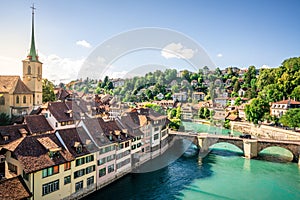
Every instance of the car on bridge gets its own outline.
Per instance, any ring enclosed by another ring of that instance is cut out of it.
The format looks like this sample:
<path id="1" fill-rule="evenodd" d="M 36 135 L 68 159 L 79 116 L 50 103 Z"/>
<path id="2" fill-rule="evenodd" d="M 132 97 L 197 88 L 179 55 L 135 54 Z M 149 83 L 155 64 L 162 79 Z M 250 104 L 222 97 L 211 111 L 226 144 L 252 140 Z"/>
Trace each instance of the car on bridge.
<path id="1" fill-rule="evenodd" d="M 249 134 L 243 134 L 238 137 L 246 139 L 251 139 L 251 135 Z"/>

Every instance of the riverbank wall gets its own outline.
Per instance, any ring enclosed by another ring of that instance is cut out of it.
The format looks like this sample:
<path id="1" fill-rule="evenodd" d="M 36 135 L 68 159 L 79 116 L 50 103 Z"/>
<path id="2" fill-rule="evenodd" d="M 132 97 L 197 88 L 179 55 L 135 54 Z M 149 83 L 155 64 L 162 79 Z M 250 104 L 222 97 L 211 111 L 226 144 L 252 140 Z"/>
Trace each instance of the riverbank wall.
<path id="1" fill-rule="evenodd" d="M 244 133 L 253 135 L 259 138 L 266 138 L 280 140 L 300 140 L 300 132 L 293 131 L 291 130 L 287 130 L 280 128 L 264 125 L 256 125 L 245 122 L 233 122 L 232 120 L 231 125 L 232 130 L 238 131 Z"/>

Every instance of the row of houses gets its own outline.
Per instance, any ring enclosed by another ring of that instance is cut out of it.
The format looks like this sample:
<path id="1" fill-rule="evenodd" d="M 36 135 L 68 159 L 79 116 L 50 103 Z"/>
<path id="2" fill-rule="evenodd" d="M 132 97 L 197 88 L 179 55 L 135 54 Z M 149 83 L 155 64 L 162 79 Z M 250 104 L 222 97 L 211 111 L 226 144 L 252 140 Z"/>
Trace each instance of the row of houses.
<path id="1" fill-rule="evenodd" d="M 187 103 L 181 103 L 181 109 L 182 119 L 188 121 L 194 120 L 197 115 L 198 117 L 198 110 L 202 107 L 204 107 L 214 111 L 213 119 L 218 120 L 225 120 L 227 119 L 231 121 L 242 120 L 246 120 L 245 107 L 249 102 L 249 99 L 245 98 L 240 98 L 240 105 L 234 105 L 236 98 L 215 98 L 214 101 L 204 101 L 197 104 Z M 270 108 L 270 115 L 280 118 L 283 115 L 290 109 L 296 108 L 300 108 L 300 102 L 290 99 L 286 100 L 275 102 L 271 103 Z"/>
<path id="2" fill-rule="evenodd" d="M 29 115 L 25 116 L 23 124 L 0 127 L 0 141 L 1 155 L 0 172 L 4 180 L 0 181 L 0 190 L 6 190 L 1 187 L 13 179 L 19 183 L 20 187 L 23 185 L 23 193 L 32 199 L 70 199 L 79 198 L 101 188 L 128 173 L 136 167 L 158 156 L 166 151 L 168 147 L 168 122 L 166 116 L 161 115 L 150 109 L 143 108 L 135 109 L 126 112 L 112 120 L 105 120 L 102 118 L 89 118 L 85 114 L 75 110 L 77 104 L 70 104 L 70 102 L 52 102 L 41 108 L 39 115 Z M 10 185 L 7 189 L 16 187 L 14 185 Z"/>

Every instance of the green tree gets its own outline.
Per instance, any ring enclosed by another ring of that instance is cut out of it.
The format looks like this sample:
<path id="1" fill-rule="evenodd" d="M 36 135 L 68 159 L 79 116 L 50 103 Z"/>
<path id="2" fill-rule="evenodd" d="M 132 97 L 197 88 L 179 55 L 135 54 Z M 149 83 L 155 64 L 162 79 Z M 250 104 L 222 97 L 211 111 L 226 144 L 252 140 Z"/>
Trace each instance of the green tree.
<path id="1" fill-rule="evenodd" d="M 278 84 L 271 84 L 266 86 L 265 86 L 263 90 L 258 93 L 258 95 L 261 99 L 265 99 L 268 102 L 275 102 L 283 99 L 283 93 L 280 89 Z"/>
<path id="2" fill-rule="evenodd" d="M 156 104 L 148 103 L 149 104 L 145 104 L 145 108 L 146 107 L 150 108 L 159 113 L 163 115 L 165 115 L 166 114 L 163 108 L 160 106 Z"/>
<path id="3" fill-rule="evenodd" d="M 198 114 L 199 118 L 204 119 L 205 118 L 204 115 L 204 107 L 202 107 L 198 110 Z"/>
<path id="4" fill-rule="evenodd" d="M 292 97 L 290 98 L 294 98 L 299 101 L 300 99 L 300 85 L 296 87 L 295 87 L 292 92 L 290 96 Z"/>
<path id="5" fill-rule="evenodd" d="M 107 76 L 106 75 L 102 83 L 101 84 L 101 88 L 104 88 L 107 84 L 109 80 L 109 77 Z"/>
<path id="6" fill-rule="evenodd" d="M 50 81 L 47 79 L 43 79 L 42 83 L 42 87 L 43 97 L 42 101 L 45 102 L 55 101 L 56 97 L 54 93 L 54 84 Z"/>
<path id="7" fill-rule="evenodd" d="M 179 105 L 176 109 L 176 117 L 177 119 L 181 119 L 181 108 Z"/>
<path id="8" fill-rule="evenodd" d="M 208 108 L 204 108 L 204 112 L 203 115 L 205 119 L 208 119 L 210 116 L 210 110 Z"/>
<path id="9" fill-rule="evenodd" d="M 258 124 L 258 122 L 263 120 L 266 113 L 268 113 L 270 108 L 269 102 L 266 101 L 266 100 L 259 98 L 255 98 L 251 100 L 251 103 L 245 106 L 245 112 L 247 120 L 254 123 L 254 124 Z"/>
<path id="10" fill-rule="evenodd" d="M 242 101 L 241 97 L 237 97 L 235 100 L 234 105 L 238 106 L 241 105 Z"/>
<path id="11" fill-rule="evenodd" d="M 289 109 L 279 120 L 279 122 L 283 124 L 284 126 L 288 126 L 293 128 L 300 127 L 300 108 L 297 108 L 293 109 Z"/>
<path id="12" fill-rule="evenodd" d="M 170 128 L 174 130 L 178 130 L 180 128 L 181 124 L 181 120 L 179 119 L 174 118 L 176 119 L 171 119 L 169 125 Z"/>
<path id="13" fill-rule="evenodd" d="M 0 113 L 0 126 L 10 125 L 11 121 L 10 116 L 5 113 Z"/>

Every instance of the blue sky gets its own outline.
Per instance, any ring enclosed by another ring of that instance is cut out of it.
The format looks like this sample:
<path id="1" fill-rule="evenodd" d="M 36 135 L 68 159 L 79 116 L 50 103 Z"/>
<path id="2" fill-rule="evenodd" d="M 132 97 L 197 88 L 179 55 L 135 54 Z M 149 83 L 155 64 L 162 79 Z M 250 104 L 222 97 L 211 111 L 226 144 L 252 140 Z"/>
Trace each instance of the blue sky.
<path id="1" fill-rule="evenodd" d="M 222 68 L 229 66 L 247 67 L 252 64 L 258 67 L 265 65 L 273 67 L 278 67 L 285 58 L 299 56 L 300 50 L 300 14 L 299 10 L 300 1 L 273 1 L 269 0 L 245 1 L 232 0 L 186 1 L 150 1 L 142 0 L 138 1 L 130 0 L 116 1 L 112 0 L 102 1 L 75 1 L 61 1 L 53 0 L 34 2 L 37 8 L 35 25 L 36 45 L 40 55 L 44 58 L 44 75 L 52 76 L 55 71 L 53 65 L 57 64 L 68 73 L 73 67 L 78 65 L 99 45 L 108 39 L 120 33 L 134 29 L 146 27 L 155 27 L 171 29 L 180 32 L 196 41 L 207 53 L 216 65 Z M 1 74 L 21 74 L 21 60 L 25 58 L 29 48 L 31 25 L 31 12 L 30 8 L 32 1 L 1 1 L 0 13 L 1 37 L 0 60 Z M 68 79 L 68 76 L 62 78 Z"/>

